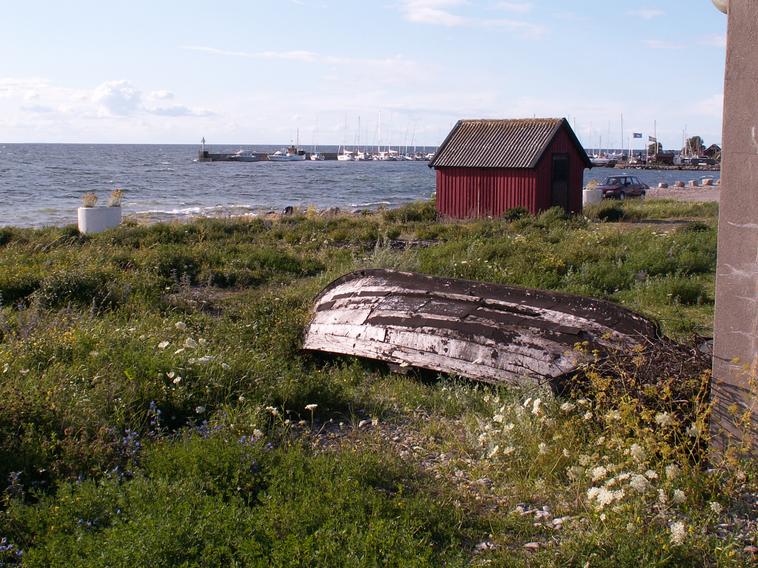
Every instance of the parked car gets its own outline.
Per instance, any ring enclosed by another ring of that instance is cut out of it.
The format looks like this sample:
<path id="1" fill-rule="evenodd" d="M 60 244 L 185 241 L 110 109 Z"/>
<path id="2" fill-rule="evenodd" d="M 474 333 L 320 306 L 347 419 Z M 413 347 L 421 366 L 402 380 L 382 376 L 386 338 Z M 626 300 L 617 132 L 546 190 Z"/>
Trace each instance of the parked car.
<path id="1" fill-rule="evenodd" d="M 644 197 L 649 186 L 647 184 L 640 182 L 636 176 L 626 175 L 615 175 L 609 177 L 601 184 L 595 188 L 601 190 L 604 198 L 623 199 L 627 197 Z"/>

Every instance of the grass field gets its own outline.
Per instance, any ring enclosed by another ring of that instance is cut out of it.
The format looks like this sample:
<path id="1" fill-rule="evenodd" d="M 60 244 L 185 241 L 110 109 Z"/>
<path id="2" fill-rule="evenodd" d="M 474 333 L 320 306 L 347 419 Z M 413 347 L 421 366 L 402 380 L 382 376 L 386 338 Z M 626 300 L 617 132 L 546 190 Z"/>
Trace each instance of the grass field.
<path id="1" fill-rule="evenodd" d="M 740 566 L 752 561 L 745 547 L 755 543 L 756 466 L 736 451 L 707 464 L 701 449 L 707 440 L 707 372 L 693 376 L 661 375 L 656 384 L 623 391 L 609 374 L 589 369 L 590 386 L 582 396 L 555 397 L 550 392 L 487 387 L 454 377 L 425 378 L 393 374 L 380 366 L 349 358 L 316 357 L 298 351 L 314 296 L 333 278 L 360 267 L 379 267 L 565 291 L 610 299 L 658 320 L 667 336 L 683 342 L 710 334 L 713 314 L 717 205 L 653 200 L 601 205 L 569 219 L 553 209 L 536 218 L 513 211 L 508 219 L 439 223 L 430 202 L 363 216 L 322 216 L 312 211 L 272 220 L 199 220 L 186 224 L 127 225 L 99 235 L 81 236 L 74 228 L 0 229 L 0 478 L 5 486 L 0 514 L 0 566 L 392 566 Z"/>

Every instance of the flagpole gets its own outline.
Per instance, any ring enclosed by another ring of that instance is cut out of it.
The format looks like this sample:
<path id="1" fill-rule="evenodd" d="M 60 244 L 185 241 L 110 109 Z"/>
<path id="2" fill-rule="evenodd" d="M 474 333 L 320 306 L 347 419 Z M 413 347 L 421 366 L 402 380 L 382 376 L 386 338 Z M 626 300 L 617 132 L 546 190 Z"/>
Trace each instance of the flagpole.
<path id="1" fill-rule="evenodd" d="M 621 156 L 623 160 L 624 149 L 623 142 L 624 133 L 623 120 L 623 111 L 621 114 Z"/>

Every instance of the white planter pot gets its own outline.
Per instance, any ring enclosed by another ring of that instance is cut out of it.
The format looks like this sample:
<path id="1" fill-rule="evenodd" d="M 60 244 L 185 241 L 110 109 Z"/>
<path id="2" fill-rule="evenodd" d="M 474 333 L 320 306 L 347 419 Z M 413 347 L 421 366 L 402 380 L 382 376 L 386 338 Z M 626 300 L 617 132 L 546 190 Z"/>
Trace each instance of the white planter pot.
<path id="1" fill-rule="evenodd" d="M 595 203 L 599 203 L 603 200 L 602 190 L 596 189 L 583 189 L 583 206 Z"/>
<path id="2" fill-rule="evenodd" d="M 117 226 L 121 223 L 122 213 L 121 207 L 80 207 L 78 210 L 78 227 L 80 232 L 84 234 L 97 233 Z"/>

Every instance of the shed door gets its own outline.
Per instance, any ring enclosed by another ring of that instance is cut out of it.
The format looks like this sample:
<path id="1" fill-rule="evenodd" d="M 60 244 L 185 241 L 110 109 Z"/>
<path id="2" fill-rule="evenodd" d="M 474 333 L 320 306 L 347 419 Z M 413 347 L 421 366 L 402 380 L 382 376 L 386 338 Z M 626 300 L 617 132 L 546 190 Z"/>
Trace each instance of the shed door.
<path id="1" fill-rule="evenodd" d="M 569 210 L 569 158 L 568 154 L 552 154 L 552 161 L 551 199 L 551 206 L 558 206 L 567 211 Z"/>

